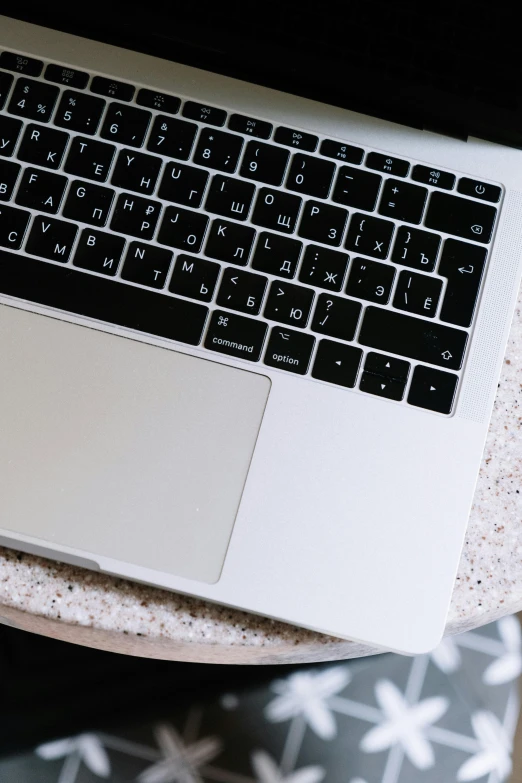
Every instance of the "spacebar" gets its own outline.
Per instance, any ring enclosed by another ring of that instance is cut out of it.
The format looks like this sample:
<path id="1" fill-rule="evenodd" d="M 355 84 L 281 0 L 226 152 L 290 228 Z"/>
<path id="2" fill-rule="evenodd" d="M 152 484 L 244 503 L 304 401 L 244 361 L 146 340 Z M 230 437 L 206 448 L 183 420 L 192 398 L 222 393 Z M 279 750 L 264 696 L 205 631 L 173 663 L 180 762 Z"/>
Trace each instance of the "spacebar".
<path id="1" fill-rule="evenodd" d="M 209 309 L 198 304 L 71 269 L 0 250 L 0 293 L 98 320 L 165 338 L 195 345 L 199 344 Z"/>
<path id="2" fill-rule="evenodd" d="M 468 336 L 466 332 L 430 321 L 375 307 L 369 306 L 366 310 L 359 337 L 359 343 L 387 353 L 393 353 L 424 362 L 455 370 L 461 369 Z"/>

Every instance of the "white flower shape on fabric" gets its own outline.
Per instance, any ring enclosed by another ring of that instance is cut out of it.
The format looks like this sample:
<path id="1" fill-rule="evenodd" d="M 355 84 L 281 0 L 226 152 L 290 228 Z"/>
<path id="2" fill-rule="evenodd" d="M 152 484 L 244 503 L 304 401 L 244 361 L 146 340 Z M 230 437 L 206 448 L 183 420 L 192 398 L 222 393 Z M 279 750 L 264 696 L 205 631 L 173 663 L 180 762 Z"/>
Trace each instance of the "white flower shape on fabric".
<path id="1" fill-rule="evenodd" d="M 504 728 L 495 715 L 488 711 L 478 711 L 472 715 L 471 720 L 474 732 L 481 746 L 481 750 L 465 762 L 459 769 L 457 775 L 457 781 L 461 782 L 477 780 L 491 773 L 496 773 L 498 780 L 504 781 L 511 772 L 511 742 Z"/>
<path id="2" fill-rule="evenodd" d="M 412 705 L 408 703 L 397 687 L 390 680 L 379 680 L 375 687 L 375 694 L 383 714 L 383 721 L 377 726 L 371 729 L 361 740 L 360 747 L 365 752 L 378 752 L 400 744 L 412 764 L 420 769 L 428 769 L 434 765 L 434 755 L 432 747 L 425 735 L 424 729 L 439 720 L 449 707 L 449 700 L 443 697 L 433 697 Z"/>
<path id="3" fill-rule="evenodd" d="M 519 676 L 522 671 L 522 634 L 519 622 L 514 616 L 507 616 L 498 621 L 497 626 L 501 640 L 504 646 L 505 652 L 502 656 L 492 662 L 485 671 L 483 677 L 484 684 L 493 685 L 499 685 L 513 680 Z"/>
<path id="4" fill-rule="evenodd" d="M 62 739 L 43 744 L 36 748 L 37 755 L 46 760 L 54 760 L 74 755 L 78 756 L 85 766 L 95 775 L 102 778 L 108 778 L 111 771 L 110 762 L 107 754 L 99 738 L 94 734 L 85 733 L 74 737 Z"/>
<path id="5" fill-rule="evenodd" d="M 252 753 L 252 765 L 257 778 L 258 783 L 320 783 L 323 779 L 325 775 L 325 771 L 322 767 L 316 766 L 309 766 L 292 772 L 287 775 L 283 775 L 276 763 L 268 753 L 262 750 Z"/>
<path id="6" fill-rule="evenodd" d="M 265 708 L 265 713 L 268 720 L 274 722 L 282 722 L 298 716 L 303 716 L 310 728 L 321 738 L 327 740 L 331 740 L 337 735 L 337 727 L 333 713 L 327 702 L 328 698 L 337 694 L 343 690 L 350 681 L 351 676 L 347 668 L 338 666 L 317 673 L 308 671 L 294 673 L 284 680 L 278 680 L 272 683 L 271 689 L 279 695 Z"/>
<path id="7" fill-rule="evenodd" d="M 174 728 L 168 724 L 161 724 L 155 728 L 155 735 L 164 758 L 142 772 L 137 779 L 141 783 L 201 783 L 202 779 L 199 773 L 200 768 L 215 758 L 222 751 L 221 741 L 214 737 L 203 738 L 189 745 L 185 745 Z"/>
<path id="8" fill-rule="evenodd" d="M 450 638 L 445 638 L 431 653 L 431 657 L 434 663 L 443 673 L 450 674 L 454 672 L 460 667 L 462 660 L 460 652 L 454 639 Z"/>

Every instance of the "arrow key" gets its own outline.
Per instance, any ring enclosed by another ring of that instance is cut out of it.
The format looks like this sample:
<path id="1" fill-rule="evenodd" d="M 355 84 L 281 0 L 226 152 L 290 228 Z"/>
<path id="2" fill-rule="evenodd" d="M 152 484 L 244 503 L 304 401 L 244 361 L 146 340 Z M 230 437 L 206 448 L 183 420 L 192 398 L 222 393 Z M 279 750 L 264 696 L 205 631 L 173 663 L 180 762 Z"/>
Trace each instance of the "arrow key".
<path id="1" fill-rule="evenodd" d="M 411 405 L 431 410 L 440 413 L 449 414 L 452 409 L 459 376 L 424 366 L 418 364 L 414 370 L 411 384 L 407 401 Z"/>
<path id="2" fill-rule="evenodd" d="M 389 399 L 400 401 L 403 399 L 405 387 L 405 381 L 395 379 L 372 373 L 373 372 L 364 371 L 361 378 L 360 387 L 362 391 Z"/>
<path id="3" fill-rule="evenodd" d="M 371 373 L 389 379 L 406 383 L 410 370 L 410 366 L 409 362 L 393 357 L 371 351 L 367 354 L 364 369 L 366 373 Z"/>
<path id="4" fill-rule="evenodd" d="M 359 348 L 324 339 L 320 341 L 312 371 L 312 376 L 317 379 L 349 388 L 354 388 L 362 357 L 362 352 Z"/>

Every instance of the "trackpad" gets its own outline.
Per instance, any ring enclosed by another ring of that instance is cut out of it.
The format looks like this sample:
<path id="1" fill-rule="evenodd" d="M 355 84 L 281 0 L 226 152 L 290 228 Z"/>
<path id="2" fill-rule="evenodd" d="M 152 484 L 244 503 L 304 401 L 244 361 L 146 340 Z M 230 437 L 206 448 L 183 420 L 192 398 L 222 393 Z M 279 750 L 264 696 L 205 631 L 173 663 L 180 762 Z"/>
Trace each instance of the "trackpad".
<path id="1" fill-rule="evenodd" d="M 219 579 L 270 389 L 270 379 L 260 375 L 9 307 L 0 305 L 0 527 L 84 551 L 211 584 Z"/>

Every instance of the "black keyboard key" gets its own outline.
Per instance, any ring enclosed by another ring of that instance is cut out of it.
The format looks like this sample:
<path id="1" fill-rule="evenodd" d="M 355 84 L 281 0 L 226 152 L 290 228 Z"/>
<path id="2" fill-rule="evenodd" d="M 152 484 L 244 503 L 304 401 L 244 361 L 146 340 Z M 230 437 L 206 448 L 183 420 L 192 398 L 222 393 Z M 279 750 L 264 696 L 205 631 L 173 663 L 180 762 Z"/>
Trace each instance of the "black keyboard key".
<path id="1" fill-rule="evenodd" d="M 78 180 L 74 180 L 71 184 L 65 204 L 63 212 L 64 217 L 81 222 L 101 227 L 105 227 L 114 197 L 114 190 Z"/>
<path id="2" fill-rule="evenodd" d="M 318 242 L 333 246 L 338 246 L 341 244 L 348 216 L 348 212 L 342 208 L 314 201 L 306 201 L 304 207 L 298 232 L 299 236 Z"/>
<path id="3" fill-rule="evenodd" d="M 252 201 L 255 191 L 255 185 L 221 175 L 215 175 L 212 180 L 207 197 L 205 205 L 205 209 L 210 212 L 227 217 L 243 221 L 247 219 Z"/>
<path id="4" fill-rule="evenodd" d="M 270 145 L 253 141 L 247 144 L 240 170 L 240 175 L 245 178 L 251 179 L 269 185 L 278 186 L 282 184 L 283 179 L 290 156 L 289 151 Z"/>
<path id="5" fill-rule="evenodd" d="M 460 193 L 467 196 L 471 196 L 478 199 L 495 203 L 499 202 L 501 194 L 501 188 L 495 185 L 474 180 L 469 178 L 464 177 L 459 179 L 457 190 Z"/>
<path id="6" fill-rule="evenodd" d="M 212 300 L 217 281 L 221 268 L 218 264 L 197 257 L 181 254 L 177 258 L 169 286 L 169 290 L 175 294 L 208 302 Z"/>
<path id="7" fill-rule="evenodd" d="M 252 246 L 256 233 L 254 229 L 250 227 L 235 223 L 230 223 L 220 219 L 215 219 L 212 224 L 205 250 L 205 255 L 223 261 L 241 266 L 245 266 L 248 262 Z"/>
<path id="8" fill-rule="evenodd" d="M 383 378 L 394 380 L 406 383 L 410 370 L 410 363 L 406 361 L 382 354 L 374 352 L 369 352 L 366 357 L 364 368 L 365 373 L 373 374 Z"/>
<path id="9" fill-rule="evenodd" d="M 78 229 L 75 224 L 48 217 L 37 215 L 34 220 L 25 249 L 27 253 L 54 261 L 65 263 L 69 260 L 76 237 Z"/>
<path id="10" fill-rule="evenodd" d="M 379 153 L 375 152 L 370 152 L 367 157 L 365 165 L 369 168 L 396 176 L 405 177 L 408 175 L 410 165 L 407 161 Z"/>
<path id="11" fill-rule="evenodd" d="M 38 125 L 28 124 L 25 129 L 24 135 L 18 151 L 17 157 L 21 160 L 40 166 L 57 170 L 60 166 L 69 138 L 69 134 L 61 131 Z"/>
<path id="12" fill-rule="evenodd" d="M 126 102 L 130 102 L 133 98 L 135 90 L 134 86 L 130 84 L 117 81 L 105 77 L 95 76 L 92 81 L 90 89 L 94 93 Z"/>
<path id="13" fill-rule="evenodd" d="M 96 133 L 106 104 L 103 99 L 69 90 L 65 90 L 62 95 L 54 120 L 54 124 L 72 131 L 93 136 Z"/>
<path id="14" fill-rule="evenodd" d="M 156 225 L 159 218 L 162 206 L 160 202 L 149 200 L 127 193 L 123 193 L 118 196 L 110 227 L 112 231 L 130 235 L 145 240 L 151 240 L 155 232 Z"/>
<path id="15" fill-rule="evenodd" d="M 418 229 L 401 226 L 398 230 L 391 258 L 395 263 L 429 272 L 434 270 L 441 241 L 440 236 L 436 234 Z"/>
<path id="16" fill-rule="evenodd" d="M 139 242 L 131 242 L 128 248 L 121 275 L 123 279 L 158 289 L 164 288 L 172 259 L 172 251 Z"/>
<path id="17" fill-rule="evenodd" d="M 212 316 L 204 344 L 206 348 L 224 354 L 254 362 L 259 361 L 267 330 L 267 324 L 258 320 L 218 310 L 214 310 Z"/>
<path id="18" fill-rule="evenodd" d="M 282 281 L 274 281 L 271 285 L 264 312 L 265 317 L 272 320 L 303 328 L 307 324 L 314 297 L 314 290 Z"/>
<path id="19" fill-rule="evenodd" d="M 199 252 L 202 245 L 209 221 L 206 215 L 176 207 L 171 206 L 166 209 L 157 239 L 158 243 L 192 252 Z"/>
<path id="20" fill-rule="evenodd" d="M 37 59 L 6 51 L 3 51 L 0 55 L 0 68 L 16 72 L 30 76 L 37 77 L 41 74 L 43 67 L 43 62 Z"/>
<path id="21" fill-rule="evenodd" d="M 461 368 L 468 337 L 466 332 L 427 320 L 369 305 L 365 312 L 358 340 L 361 344 L 381 351 L 395 354 L 431 364 L 457 370 Z"/>
<path id="22" fill-rule="evenodd" d="M 392 222 L 359 213 L 355 213 L 352 217 L 345 245 L 346 249 L 354 251 L 375 258 L 384 259 L 387 257 L 395 226 Z"/>
<path id="23" fill-rule="evenodd" d="M 343 166 L 339 170 L 332 198 L 335 202 L 358 209 L 362 209 L 366 211 L 373 211 L 376 206 L 378 194 L 381 186 L 382 178 L 378 175 L 360 169 L 356 169 L 348 166 Z"/>
<path id="24" fill-rule="evenodd" d="M 474 241 L 488 244 L 491 238 L 497 213 L 497 209 L 491 206 L 449 194 L 434 191 L 431 196 L 425 223 L 428 228 L 443 232 Z"/>
<path id="25" fill-rule="evenodd" d="M 312 377 L 317 379 L 352 389 L 355 385 L 363 353 L 361 349 L 341 343 L 323 339 L 319 344 L 312 371 Z"/>
<path id="26" fill-rule="evenodd" d="M 485 266 L 487 252 L 485 248 L 451 239 L 447 239 L 444 244 L 439 270 L 439 274 L 448 280 L 440 315 L 440 320 L 463 327 L 467 327 L 471 325 Z"/>
<path id="27" fill-rule="evenodd" d="M 342 340 L 350 341 L 354 338 L 362 308 L 359 302 L 324 293 L 319 295 L 317 302 L 311 327 L 313 331 Z"/>
<path id="28" fill-rule="evenodd" d="M 410 183 L 392 179 L 387 179 L 384 184 L 379 209 L 379 214 L 402 221 L 420 225 L 428 193 L 427 189 Z"/>
<path id="29" fill-rule="evenodd" d="M 208 307 L 181 299 L 123 283 L 116 284 L 111 280 L 67 267 L 43 263 L 37 259 L 1 252 L 0 257 L 0 292 L 62 310 L 153 335 L 194 345 L 199 345 L 208 312 Z"/>
<path id="30" fill-rule="evenodd" d="M 85 89 L 89 80 L 89 74 L 85 72 L 70 68 L 66 66 L 62 66 L 55 64 L 49 64 L 46 69 L 45 74 L 45 80 L 78 89 Z"/>
<path id="31" fill-rule="evenodd" d="M 136 191 L 146 195 L 150 195 L 154 192 L 156 184 L 162 164 L 161 158 L 127 149 L 123 149 L 119 153 L 111 181 L 111 184 L 124 189 Z"/>
<path id="32" fill-rule="evenodd" d="M 329 193 L 335 170 L 335 164 L 307 155 L 298 153 L 293 156 L 292 162 L 286 182 L 286 188 L 290 190 L 319 198 L 327 198 Z"/>
<path id="33" fill-rule="evenodd" d="M 151 109 L 155 109 L 170 114 L 178 114 L 181 104 L 180 99 L 171 95 L 143 88 L 139 90 L 136 100 L 137 104 Z"/>
<path id="34" fill-rule="evenodd" d="M 233 173 L 236 169 L 244 142 L 242 138 L 233 134 L 208 128 L 204 128 L 201 132 L 193 158 L 193 162 L 197 164 L 221 171 Z"/>
<path id="35" fill-rule="evenodd" d="M 440 279 L 407 271 L 401 271 L 399 277 L 393 301 L 393 306 L 398 309 L 424 316 L 430 318 L 435 316 L 442 287 L 442 282 Z"/>
<path id="36" fill-rule="evenodd" d="M 267 228 L 276 230 L 287 233 L 292 233 L 295 229 L 302 201 L 299 197 L 266 188 L 261 188 L 258 193 L 257 199 L 252 218 L 252 222 Z"/>
<path id="37" fill-rule="evenodd" d="M 341 252 L 314 245 L 307 245 L 299 276 L 299 280 L 303 283 L 320 287 L 333 291 L 340 291 L 343 285 L 348 259 L 348 255 Z"/>
<path id="38" fill-rule="evenodd" d="M 187 160 L 190 156 L 198 128 L 198 125 L 181 120 L 160 115 L 155 118 L 153 126 L 147 146 L 149 151 L 161 154 L 170 157 L 182 160 Z"/>
<path id="39" fill-rule="evenodd" d="M 302 248 L 302 243 L 294 239 L 266 232 L 261 232 L 259 236 L 252 263 L 253 268 L 273 275 L 290 279 L 295 276 L 296 271 Z"/>
<path id="40" fill-rule="evenodd" d="M 22 244 L 31 216 L 29 212 L 0 204 L 0 246 L 15 249 L 19 249 Z M 14 257 L 16 263 L 17 257 Z"/>
<path id="41" fill-rule="evenodd" d="M 135 107 L 117 103 L 111 103 L 108 108 L 100 133 L 102 137 L 113 142 L 118 142 L 124 145 L 135 147 L 142 147 L 150 122 L 152 116 L 150 112 Z"/>
<path id="42" fill-rule="evenodd" d="M 243 115 L 237 114 L 232 114 L 229 120 L 228 127 L 235 132 L 246 134 L 254 137 L 266 139 L 270 138 L 273 127 L 271 123 Z"/>
<path id="43" fill-rule="evenodd" d="M 0 72 L 0 111 L 4 106 L 10 89 L 13 82 L 14 78 L 11 74 Z"/>
<path id="44" fill-rule="evenodd" d="M 219 127 L 224 126 L 227 116 L 226 111 L 218 108 L 192 101 L 186 101 L 183 108 L 183 116 L 187 118 Z"/>
<path id="45" fill-rule="evenodd" d="M 205 170 L 190 166 L 177 163 L 169 163 L 166 167 L 158 193 L 158 196 L 162 199 L 187 206 L 198 208 L 201 204 L 209 175 Z"/>
<path id="46" fill-rule="evenodd" d="M 312 134 L 281 126 L 276 129 L 273 140 L 282 145 L 298 148 L 308 152 L 314 152 L 316 149 L 319 141 L 318 137 Z"/>
<path id="47" fill-rule="evenodd" d="M 77 136 L 73 138 L 71 144 L 64 168 L 66 172 L 82 178 L 91 179 L 100 182 L 106 182 L 113 160 L 116 146 L 86 137 Z"/>
<path id="48" fill-rule="evenodd" d="M 412 171 L 411 177 L 414 180 L 421 183 L 434 186 L 443 189 L 450 190 L 454 187 L 456 178 L 453 174 L 436 169 L 421 165 L 415 165 Z"/>
<path id="49" fill-rule="evenodd" d="M 267 284 L 267 277 L 228 267 L 224 271 L 216 301 L 217 305 L 257 316 L 260 310 Z"/>
<path id="50" fill-rule="evenodd" d="M 315 338 L 308 334 L 278 327 L 273 327 L 270 336 L 265 354 L 264 361 L 266 365 L 301 375 L 306 374 L 315 342 Z"/>
<path id="51" fill-rule="evenodd" d="M 19 78 L 16 83 L 10 99 L 8 110 L 10 113 L 28 119 L 46 123 L 50 120 L 59 92 L 57 87 L 45 83 L 23 78 Z"/>
<path id="52" fill-rule="evenodd" d="M 376 262 L 361 258 L 356 258 L 352 261 L 350 273 L 346 290 L 347 294 L 366 300 L 382 304 L 386 304 L 389 299 L 395 275 L 395 269 L 390 265 Z"/>
<path id="53" fill-rule="evenodd" d="M 20 172 L 21 166 L 18 164 L 0 159 L 0 201 L 9 201 L 12 197 L 17 180 Z"/>
<path id="54" fill-rule="evenodd" d="M 403 400 L 406 382 L 383 377 L 364 371 L 363 371 L 359 387 L 362 391 L 388 399 L 399 401 Z"/>
<path id="55" fill-rule="evenodd" d="M 75 266 L 112 277 L 116 274 L 125 245 L 125 239 L 119 236 L 86 228 L 82 231 L 73 262 Z"/>
<path id="56" fill-rule="evenodd" d="M 328 139 L 326 139 L 321 143 L 320 150 L 320 154 L 327 157 L 336 159 L 346 163 L 349 163 L 358 165 L 362 163 L 364 152 L 362 148 L 346 144 L 345 143 Z"/>
<path id="57" fill-rule="evenodd" d="M 51 214 L 55 214 L 58 212 L 68 181 L 66 177 L 48 172 L 43 170 L 31 168 L 27 168 L 23 172 L 22 178 L 16 198 L 17 204 Z"/>
<path id="58" fill-rule="evenodd" d="M 0 155 L 6 157 L 12 157 L 22 126 L 22 122 L 13 118 L 0 115 Z"/>
<path id="59" fill-rule="evenodd" d="M 459 376 L 420 365 L 417 365 L 414 370 L 407 400 L 409 404 L 445 414 L 449 414 L 452 409 Z"/>

